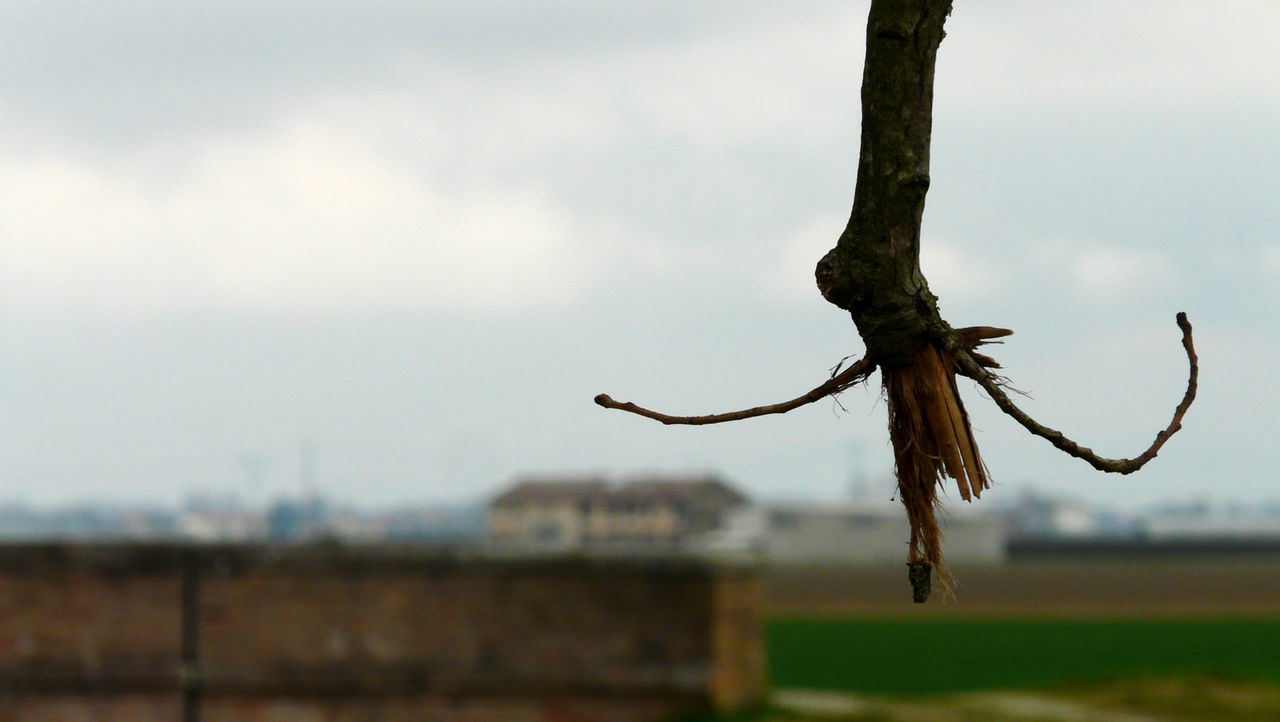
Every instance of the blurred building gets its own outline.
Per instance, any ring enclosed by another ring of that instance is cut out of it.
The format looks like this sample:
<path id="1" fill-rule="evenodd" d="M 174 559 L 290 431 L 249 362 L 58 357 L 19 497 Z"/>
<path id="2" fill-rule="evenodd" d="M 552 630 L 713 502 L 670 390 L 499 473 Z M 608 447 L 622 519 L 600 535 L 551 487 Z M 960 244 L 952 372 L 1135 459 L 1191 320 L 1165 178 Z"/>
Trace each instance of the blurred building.
<path id="1" fill-rule="evenodd" d="M 1010 497 L 994 500 L 1005 516 L 1011 537 L 1019 539 L 1048 539 L 1133 538 L 1141 535 L 1142 527 L 1141 520 L 1133 515 L 1106 508 L 1077 497 L 1066 496 L 1025 487 Z"/>
<path id="2" fill-rule="evenodd" d="M 460 505 L 438 506 L 406 506 L 391 509 L 382 513 L 380 519 L 387 539 L 401 541 L 439 542 L 456 544 L 481 542 L 485 537 L 486 508 L 483 503 Z"/>
<path id="3" fill-rule="evenodd" d="M 866 565 L 905 562 L 910 532 L 904 511 L 898 503 L 859 499 L 851 502 L 823 505 L 777 505 L 760 510 L 763 530 L 763 546 L 771 563 L 779 565 Z M 946 558 L 949 562 L 991 564 L 1005 561 L 1007 532 L 1003 519 L 999 515 L 978 513 L 943 513 L 939 518 Z"/>
<path id="4" fill-rule="evenodd" d="M 48 509 L 42 509 L 18 503 L 11 503 L 0 506 L 0 540 L 75 539 L 158 539 L 176 535 L 176 516 L 170 511 L 153 507 L 82 503 Z"/>
<path id="5" fill-rule="evenodd" d="M 331 508 L 321 496 L 313 495 L 307 497 L 292 499 L 281 499 L 272 504 L 266 513 L 266 523 L 268 538 L 278 541 L 305 541 L 334 536 L 330 520 Z"/>
<path id="6" fill-rule="evenodd" d="M 261 513 L 247 506 L 239 497 L 230 494 L 194 493 L 187 496 L 175 519 L 175 532 L 177 536 L 194 541 L 240 541 L 263 538 L 267 532 L 266 520 Z"/>
<path id="7" fill-rule="evenodd" d="M 1264 503 L 1247 505 L 1239 504 L 1216 505 L 1203 498 L 1186 503 L 1161 505 L 1144 514 L 1142 525 L 1145 536 L 1152 539 L 1185 538 L 1246 538 L 1264 540 L 1280 540 L 1280 505 Z"/>
<path id="8" fill-rule="evenodd" d="M 694 546 L 701 537 L 723 526 L 731 513 L 750 505 L 746 496 L 715 476 L 683 478 L 639 479 L 615 485 L 601 478 L 581 479 L 558 478 L 522 480 L 497 496 L 488 505 L 489 540 L 499 546 L 522 551 L 544 551 L 669 549 Z"/>

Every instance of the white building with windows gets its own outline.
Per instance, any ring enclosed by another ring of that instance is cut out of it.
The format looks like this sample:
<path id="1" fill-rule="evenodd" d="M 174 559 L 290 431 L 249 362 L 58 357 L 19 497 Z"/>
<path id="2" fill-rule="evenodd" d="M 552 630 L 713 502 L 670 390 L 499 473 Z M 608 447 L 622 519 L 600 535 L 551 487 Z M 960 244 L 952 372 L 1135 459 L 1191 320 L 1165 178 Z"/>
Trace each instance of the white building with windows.
<path id="1" fill-rule="evenodd" d="M 699 538 L 723 526 L 730 512 L 750 506 L 748 498 L 715 476 L 696 477 L 638 478 L 614 485 L 601 478 L 578 479 L 548 478 L 519 481 L 493 499 L 488 506 L 488 539 L 497 547 L 514 551 L 553 552 L 580 550 L 658 550 L 697 547 Z"/>

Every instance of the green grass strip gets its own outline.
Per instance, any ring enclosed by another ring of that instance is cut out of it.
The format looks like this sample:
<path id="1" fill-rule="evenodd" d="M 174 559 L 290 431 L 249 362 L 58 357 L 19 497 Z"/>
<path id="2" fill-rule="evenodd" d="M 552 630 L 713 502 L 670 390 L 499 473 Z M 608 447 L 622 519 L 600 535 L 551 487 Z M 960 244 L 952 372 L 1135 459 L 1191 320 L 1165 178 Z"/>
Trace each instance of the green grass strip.
<path id="1" fill-rule="evenodd" d="M 1201 675 L 1280 682 L 1280 620 L 952 620 L 778 619 L 767 625 L 768 657 L 774 686 L 911 695 L 997 688 L 1039 687 L 1145 676 Z"/>

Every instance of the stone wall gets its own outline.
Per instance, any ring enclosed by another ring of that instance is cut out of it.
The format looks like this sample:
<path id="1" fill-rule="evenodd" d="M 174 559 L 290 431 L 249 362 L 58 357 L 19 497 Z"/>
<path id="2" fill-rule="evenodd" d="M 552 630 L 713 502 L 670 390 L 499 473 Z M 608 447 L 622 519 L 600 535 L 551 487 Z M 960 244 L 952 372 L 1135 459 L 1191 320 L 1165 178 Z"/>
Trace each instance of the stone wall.
<path id="1" fill-rule="evenodd" d="M 162 720 L 417 721 L 635 722 L 664 719 L 704 708 L 727 710 L 755 703 L 765 687 L 759 581 L 753 568 L 687 558 L 635 559 L 573 558 L 520 560 L 488 558 L 454 550 L 370 546 L 284 547 L 83 544 L 0 546 L 0 722 L 34 720 Z"/>

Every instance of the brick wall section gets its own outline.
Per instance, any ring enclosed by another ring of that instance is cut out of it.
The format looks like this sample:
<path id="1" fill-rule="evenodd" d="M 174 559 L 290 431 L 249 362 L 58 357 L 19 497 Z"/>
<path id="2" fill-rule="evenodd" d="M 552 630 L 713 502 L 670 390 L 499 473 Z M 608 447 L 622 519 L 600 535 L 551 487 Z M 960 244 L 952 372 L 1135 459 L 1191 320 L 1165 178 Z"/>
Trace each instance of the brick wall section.
<path id="1" fill-rule="evenodd" d="M 0 722 L 174 722 L 182 719 L 181 699 L 179 695 L 146 694 L 119 694 L 79 695 L 73 694 L 22 696 L 7 694 L 0 697 Z"/>
<path id="2" fill-rule="evenodd" d="M 0 547 L 0 720 L 179 720 L 182 706 L 197 707 L 201 720 L 398 720 L 574 722 L 643 722 L 702 707 L 733 708 L 757 702 L 764 690 L 759 582 L 753 569 L 687 558 L 507 560 L 422 548 L 115 545 L 26 545 Z"/>
<path id="3" fill-rule="evenodd" d="M 738 574 L 725 572 L 714 586 L 712 603 L 711 628 L 712 657 L 715 661 L 711 673 L 711 693 L 714 707 L 718 709 L 735 709 L 749 707 L 758 703 L 762 692 L 768 685 L 764 646 L 762 636 L 764 600 L 763 583 L 757 574 L 739 570 Z"/>
<path id="4" fill-rule="evenodd" d="M 0 646 L 0 666 L 39 659 L 73 661 L 92 667 L 106 661 L 167 662 L 178 652 L 176 630 L 180 628 L 179 588 L 171 554 L 130 553 L 116 548 L 88 558 L 63 547 L 43 546 L 24 548 L 0 548 Z"/>
<path id="5" fill-rule="evenodd" d="M 593 699 L 580 697 L 542 700 L 530 697 L 445 699 L 433 697 L 335 700 L 284 700 L 259 698 L 219 699 L 206 704 L 203 719 L 212 722 L 346 722 L 496 722 L 511 720 L 549 722 L 639 722 L 674 719 L 689 709 L 692 699 L 648 697 Z"/>

